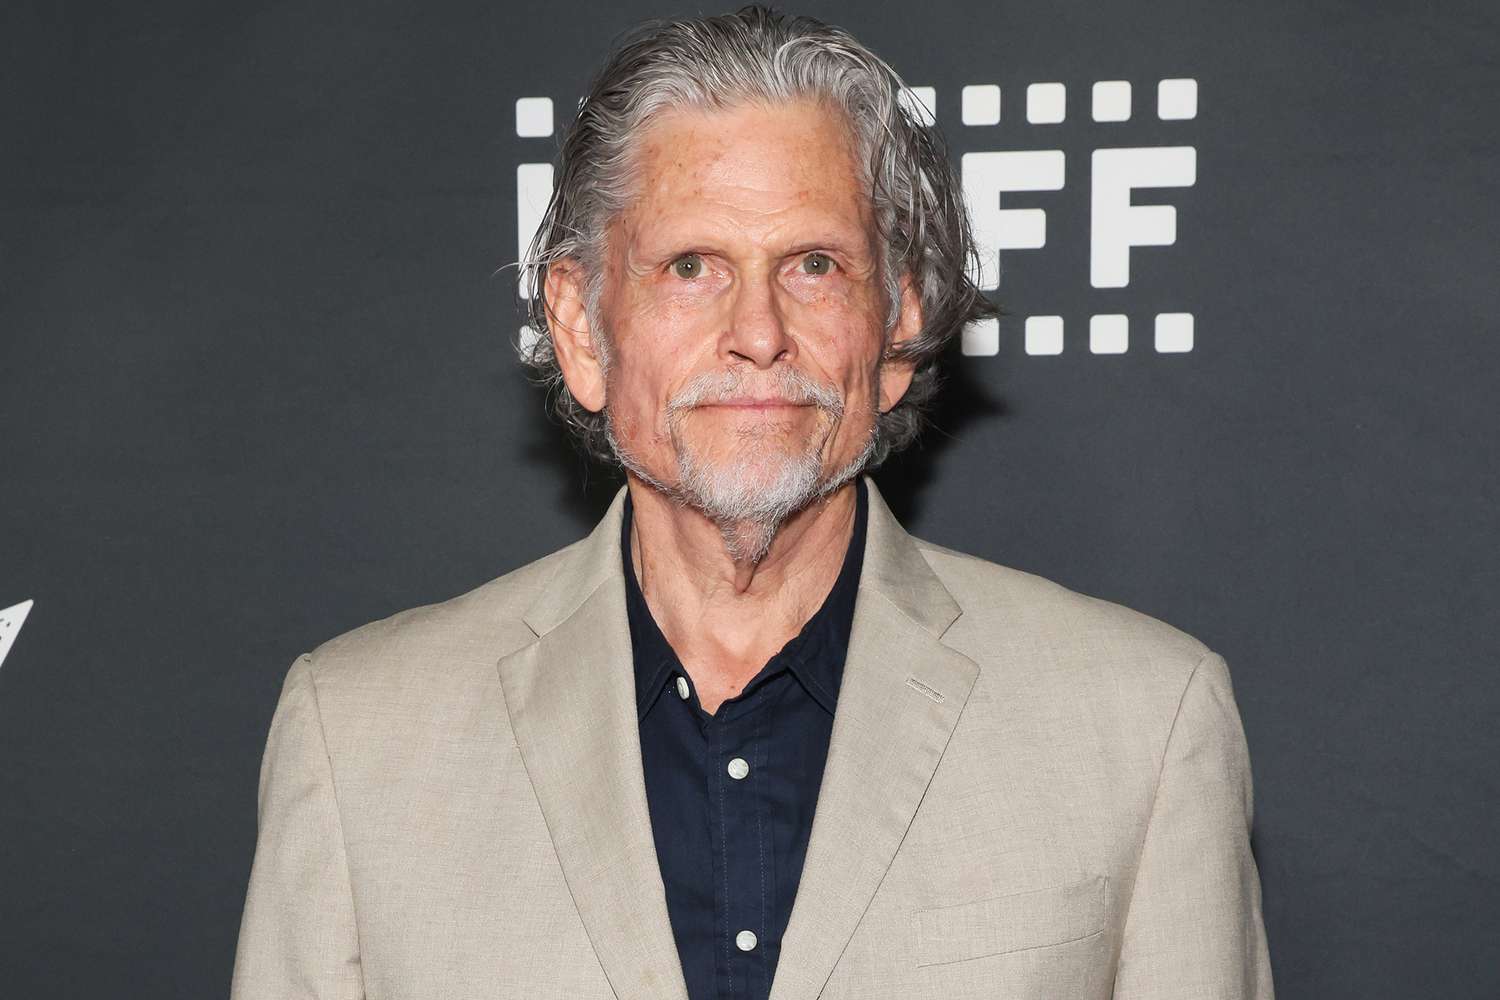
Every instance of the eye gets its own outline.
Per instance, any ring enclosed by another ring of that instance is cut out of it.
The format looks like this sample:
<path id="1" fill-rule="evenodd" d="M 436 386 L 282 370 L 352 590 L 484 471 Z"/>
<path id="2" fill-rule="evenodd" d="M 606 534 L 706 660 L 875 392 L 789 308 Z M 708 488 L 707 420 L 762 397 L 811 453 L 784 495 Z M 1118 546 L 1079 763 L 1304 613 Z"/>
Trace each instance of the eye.
<path id="1" fill-rule="evenodd" d="M 835 265 L 833 260 L 826 254 L 814 251 L 803 257 L 803 269 L 805 273 L 817 275 L 825 275 L 831 273 Z"/>
<path id="2" fill-rule="evenodd" d="M 671 266 L 674 274 L 678 277 L 686 279 L 692 279 L 702 275 L 704 268 L 704 264 L 700 255 L 692 252 L 681 256 L 674 260 Z"/>

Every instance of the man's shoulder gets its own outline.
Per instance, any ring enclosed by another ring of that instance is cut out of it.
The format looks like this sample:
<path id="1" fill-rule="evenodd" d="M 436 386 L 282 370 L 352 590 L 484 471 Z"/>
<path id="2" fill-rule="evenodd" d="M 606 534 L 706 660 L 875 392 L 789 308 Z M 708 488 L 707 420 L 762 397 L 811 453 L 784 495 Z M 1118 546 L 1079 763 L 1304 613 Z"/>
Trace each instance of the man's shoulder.
<path id="1" fill-rule="evenodd" d="M 579 541 L 459 594 L 440 601 L 406 609 L 330 637 L 308 653 L 310 671 L 318 682 L 397 680 L 397 675 L 419 670 L 429 679 L 492 668 L 499 659 L 536 639 L 523 617 Z"/>
<path id="2" fill-rule="evenodd" d="M 1207 644 L 1184 630 L 1141 611 L 1072 589 L 1046 577 L 918 539 L 914 540 L 929 566 L 963 611 L 943 639 L 979 660 L 992 651 L 1025 654 L 1028 661 L 1057 677 L 1078 680 L 1081 672 L 1096 680 L 1104 672 L 1163 682 L 1170 686 L 1185 682 L 1199 663 L 1213 653 Z"/>

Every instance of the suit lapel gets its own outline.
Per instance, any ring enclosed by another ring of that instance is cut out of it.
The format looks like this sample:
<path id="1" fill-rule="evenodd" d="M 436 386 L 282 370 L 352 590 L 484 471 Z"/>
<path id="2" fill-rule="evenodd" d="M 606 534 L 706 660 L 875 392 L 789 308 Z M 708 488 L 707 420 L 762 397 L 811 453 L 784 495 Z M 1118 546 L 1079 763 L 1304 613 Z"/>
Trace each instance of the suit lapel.
<path id="1" fill-rule="evenodd" d="M 938 641 L 960 610 L 867 479 L 870 495 L 865 561 L 829 749 L 804 865 L 769 1000 L 811 1000 L 818 996 L 889 867 L 938 764 L 979 672 L 973 661 Z"/>
<path id="2" fill-rule="evenodd" d="M 539 640 L 500 660 L 499 671 L 511 724 L 574 902 L 613 991 L 622 1000 L 688 1000 L 669 917 L 651 829 L 644 782 L 619 542 L 624 494 L 622 490 L 600 525 L 571 551 L 526 618 Z"/>
<path id="3" fill-rule="evenodd" d="M 560 557 L 561 564 L 525 618 L 539 639 L 498 662 L 510 722 L 574 901 L 612 989 L 621 1000 L 688 1000 L 648 817 L 619 541 L 624 489 L 593 533 Z M 907 831 L 979 673 L 973 661 L 942 644 L 939 638 L 961 611 L 867 478 L 870 500 L 864 565 L 831 738 L 804 866 L 769 1000 L 812 1000 L 818 995 L 868 906 Z"/>

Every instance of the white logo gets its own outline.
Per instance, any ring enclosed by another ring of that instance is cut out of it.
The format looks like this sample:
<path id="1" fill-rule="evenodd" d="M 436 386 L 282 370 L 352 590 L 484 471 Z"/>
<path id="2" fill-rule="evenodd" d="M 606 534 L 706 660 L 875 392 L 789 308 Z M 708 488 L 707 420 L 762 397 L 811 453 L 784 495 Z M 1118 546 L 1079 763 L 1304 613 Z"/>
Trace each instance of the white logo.
<path id="1" fill-rule="evenodd" d="M 1187 144 L 1156 147 L 1103 147 L 1091 151 L 1090 282 L 1093 288 L 1123 288 L 1129 286 L 1131 248 L 1171 246 L 1177 241 L 1177 211 L 1172 205 L 1132 205 L 1131 192 L 1141 188 L 1193 187 L 1196 182 L 1196 148 Z M 1001 207 L 1008 192 L 1057 192 L 1066 186 L 1066 155 L 1061 149 L 966 152 L 961 158 L 962 185 L 981 265 L 971 276 L 982 290 L 998 290 L 1003 272 L 1002 253 L 1043 249 L 1048 241 L 1046 209 Z M 526 253 L 551 195 L 554 171 L 550 163 L 524 163 L 517 166 L 518 260 Z M 1060 82 L 1038 82 L 1025 87 L 1026 122 L 1034 127 L 1058 124 L 1067 118 L 1067 86 Z M 1190 120 L 1197 116 L 1197 80 L 1171 77 L 1156 83 L 1156 117 L 1164 121 Z M 1089 316 L 1088 350 L 1095 355 L 1124 354 L 1130 347 L 1130 316 L 1115 311 Z M 1129 80 L 1095 81 L 1091 91 L 1091 118 L 1096 123 L 1127 122 L 1132 115 L 1132 89 Z M 1194 344 L 1194 316 L 1188 312 L 1155 312 L 1153 348 L 1159 355 L 1191 352 Z M 1002 119 L 1001 87 L 982 83 L 961 88 L 962 123 L 977 128 L 999 125 Z M 1058 355 L 1064 351 L 1065 334 L 1062 316 L 1025 316 L 1024 343 L 1026 355 Z M 555 131 L 552 99 L 528 96 L 515 102 L 516 135 L 527 138 L 549 137 Z M 971 325 L 963 331 L 961 349 L 968 356 L 997 356 L 1001 340 L 997 318 Z M 906 109 L 929 124 L 936 120 L 937 94 L 933 87 L 910 87 L 900 95 Z M 534 339 L 536 333 L 523 325 L 520 334 L 523 345 Z"/>
<path id="2" fill-rule="evenodd" d="M 2 666 L 21 627 L 24 623 L 33 604 L 33 600 L 27 600 L 0 611 L 0 666 Z"/>

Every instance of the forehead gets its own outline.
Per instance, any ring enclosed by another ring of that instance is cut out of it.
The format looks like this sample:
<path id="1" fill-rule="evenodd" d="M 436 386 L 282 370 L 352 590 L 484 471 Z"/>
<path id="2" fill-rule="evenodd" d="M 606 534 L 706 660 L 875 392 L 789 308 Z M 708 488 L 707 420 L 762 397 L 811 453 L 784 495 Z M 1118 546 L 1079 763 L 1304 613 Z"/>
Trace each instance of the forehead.
<path id="1" fill-rule="evenodd" d="M 873 235 L 873 213 L 850 126 L 842 113 L 807 100 L 777 105 L 746 104 L 722 110 L 674 109 L 657 115 L 639 139 L 635 157 L 637 186 L 621 222 L 635 240 L 668 239 L 713 226 L 728 227 L 754 238 L 805 238 L 811 229 L 836 231 L 847 240 L 869 242 Z"/>

